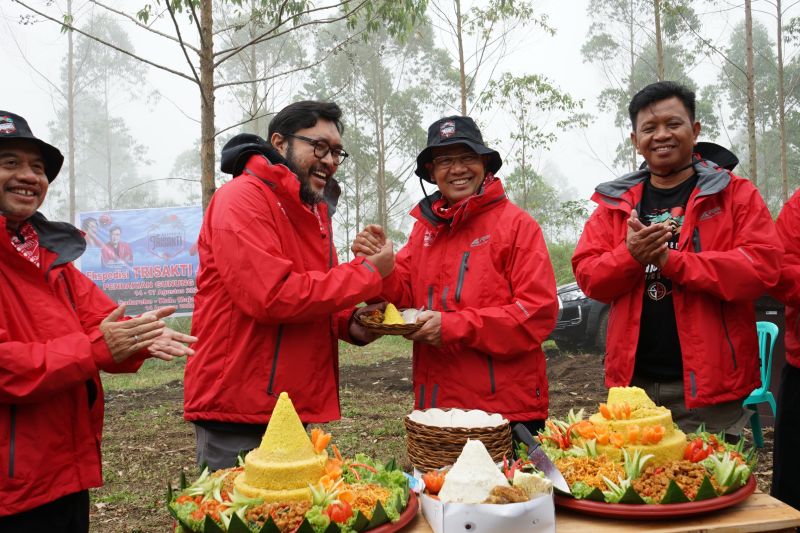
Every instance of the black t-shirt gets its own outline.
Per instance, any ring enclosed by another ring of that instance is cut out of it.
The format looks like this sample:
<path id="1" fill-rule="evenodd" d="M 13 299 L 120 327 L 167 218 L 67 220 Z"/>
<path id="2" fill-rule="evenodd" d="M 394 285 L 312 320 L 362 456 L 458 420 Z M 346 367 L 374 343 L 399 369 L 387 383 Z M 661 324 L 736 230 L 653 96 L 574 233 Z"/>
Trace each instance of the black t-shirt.
<path id="1" fill-rule="evenodd" d="M 635 374 L 652 379 L 668 381 L 682 378 L 682 354 L 680 346 L 673 302 L 671 280 L 663 275 L 656 265 L 648 265 L 645 269 L 645 290 L 643 296 L 640 331 L 636 354 Z M 642 199 L 637 210 L 644 225 L 672 221 L 675 227 L 672 240 L 668 244 L 671 249 L 677 248 L 687 202 L 698 180 L 695 175 L 676 187 L 665 189 L 653 187 L 648 178 L 645 182 Z"/>

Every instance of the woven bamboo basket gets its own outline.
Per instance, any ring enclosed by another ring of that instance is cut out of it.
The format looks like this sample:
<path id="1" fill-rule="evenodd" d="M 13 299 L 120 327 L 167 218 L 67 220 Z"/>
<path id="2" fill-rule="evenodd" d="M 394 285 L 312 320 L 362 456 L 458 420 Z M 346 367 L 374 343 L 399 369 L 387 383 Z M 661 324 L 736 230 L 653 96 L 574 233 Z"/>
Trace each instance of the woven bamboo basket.
<path id="1" fill-rule="evenodd" d="M 404 419 L 406 431 L 407 449 L 410 461 L 417 470 L 424 472 L 444 467 L 455 463 L 468 439 L 481 440 L 494 461 L 501 462 L 505 456 L 511 460 L 512 441 L 510 423 L 506 420 L 500 426 L 467 428 L 455 427 L 442 427 L 420 424 L 410 419 L 408 415 Z"/>
<path id="2" fill-rule="evenodd" d="M 386 335 L 404 335 L 412 333 L 420 329 L 422 323 L 400 324 L 383 324 L 384 313 L 380 310 L 375 310 L 355 316 L 356 321 L 368 330 Z"/>

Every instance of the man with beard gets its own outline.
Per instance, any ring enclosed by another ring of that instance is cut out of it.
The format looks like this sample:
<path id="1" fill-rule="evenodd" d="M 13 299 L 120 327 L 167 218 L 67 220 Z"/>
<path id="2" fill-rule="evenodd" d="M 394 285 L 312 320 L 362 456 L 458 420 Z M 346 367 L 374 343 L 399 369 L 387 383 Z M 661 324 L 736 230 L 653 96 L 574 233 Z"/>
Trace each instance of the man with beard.
<path id="1" fill-rule="evenodd" d="M 330 421 L 340 418 L 338 388 L 338 339 L 364 345 L 376 338 L 354 322 L 355 305 L 379 295 L 383 279 L 395 266 L 391 241 L 373 255 L 338 264 L 331 223 L 340 188 L 332 176 L 347 157 L 341 143 L 341 110 L 335 103 L 305 101 L 293 103 L 277 113 L 269 125 L 269 144 L 254 134 L 237 134 L 222 150 L 222 170 L 236 177 L 216 191 L 206 212 L 198 241 L 199 265 L 192 331 L 202 337 L 185 368 L 185 419 L 196 424 L 197 462 L 215 469 L 236 466 L 238 453 L 258 447 L 280 392 L 287 392 L 304 424 Z"/>

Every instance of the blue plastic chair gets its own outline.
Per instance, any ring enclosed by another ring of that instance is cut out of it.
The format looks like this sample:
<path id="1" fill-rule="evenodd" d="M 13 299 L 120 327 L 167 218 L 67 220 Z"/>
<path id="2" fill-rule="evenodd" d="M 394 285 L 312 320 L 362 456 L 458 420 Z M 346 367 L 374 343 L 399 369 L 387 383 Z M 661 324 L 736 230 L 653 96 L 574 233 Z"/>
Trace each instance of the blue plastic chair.
<path id="1" fill-rule="evenodd" d="M 774 417 L 776 413 L 776 404 L 773 394 L 769 389 L 770 383 L 773 350 L 779 331 L 778 326 L 771 322 L 759 321 L 757 326 L 760 360 L 761 386 L 753 391 L 743 402 L 743 406 L 751 409 L 754 413 L 749 417 L 755 443 L 758 448 L 764 448 L 764 443 L 758 410 L 758 404 L 766 402 L 770 405 Z"/>

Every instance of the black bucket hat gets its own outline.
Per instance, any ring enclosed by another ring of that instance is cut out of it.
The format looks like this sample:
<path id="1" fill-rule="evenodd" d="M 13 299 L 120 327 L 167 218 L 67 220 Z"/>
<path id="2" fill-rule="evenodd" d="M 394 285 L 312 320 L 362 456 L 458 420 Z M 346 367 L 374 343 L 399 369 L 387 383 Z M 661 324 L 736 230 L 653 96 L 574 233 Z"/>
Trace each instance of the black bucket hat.
<path id="1" fill-rule="evenodd" d="M 434 183 L 424 165 L 430 162 L 432 149 L 436 147 L 457 144 L 464 144 L 480 155 L 489 155 L 489 160 L 486 171 L 495 173 L 502 167 L 502 160 L 498 152 L 485 146 L 480 130 L 471 117 L 457 116 L 450 116 L 438 120 L 429 127 L 427 145 L 417 157 L 416 175 L 430 183 Z"/>
<path id="2" fill-rule="evenodd" d="M 58 149 L 51 145 L 34 136 L 26 120 L 22 117 L 16 114 L 6 111 L 0 110 L 0 145 L 4 140 L 13 139 L 23 139 L 32 141 L 40 148 L 45 164 L 45 173 L 50 183 L 54 180 L 58 174 L 63 164 L 64 157 Z"/>

